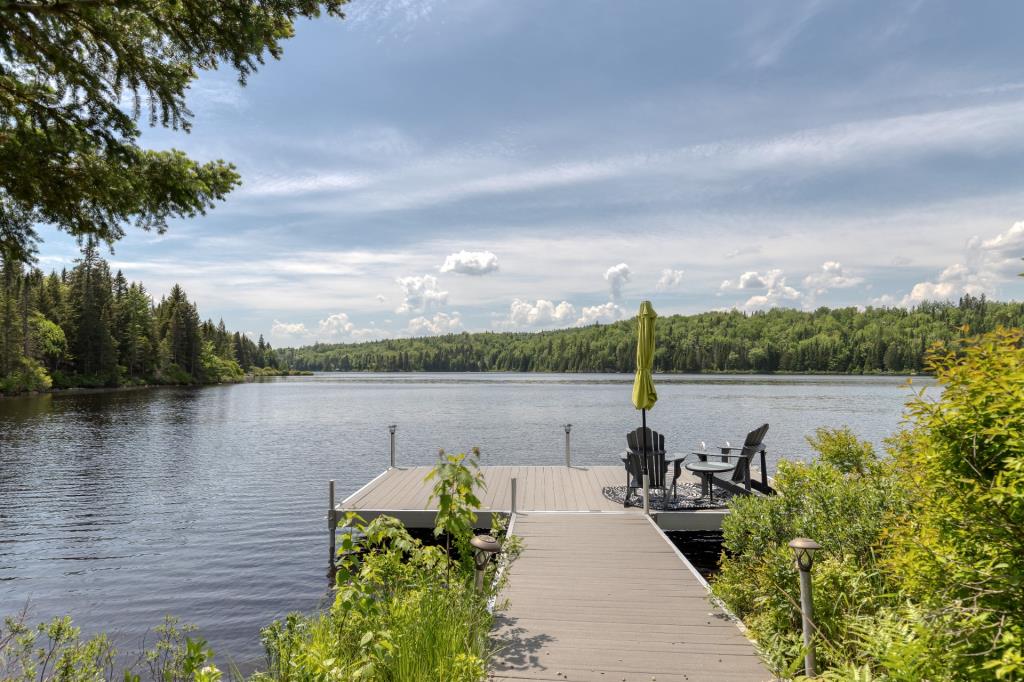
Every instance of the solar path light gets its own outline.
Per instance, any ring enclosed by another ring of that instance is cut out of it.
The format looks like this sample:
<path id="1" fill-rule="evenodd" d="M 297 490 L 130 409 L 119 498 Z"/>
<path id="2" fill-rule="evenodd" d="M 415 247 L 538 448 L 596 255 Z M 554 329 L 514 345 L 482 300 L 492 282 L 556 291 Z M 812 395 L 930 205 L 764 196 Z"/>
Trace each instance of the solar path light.
<path id="1" fill-rule="evenodd" d="M 499 552 L 501 547 L 500 543 L 491 535 L 477 535 L 470 541 L 474 551 L 475 579 L 476 588 L 478 592 L 483 592 L 483 585 L 485 569 L 491 558 Z"/>
<path id="2" fill-rule="evenodd" d="M 821 548 L 819 544 L 813 540 L 806 538 L 795 538 L 787 544 L 794 551 L 795 565 L 799 571 L 803 640 L 805 651 L 805 673 L 807 677 L 815 677 L 815 653 L 812 637 L 813 621 L 813 607 L 811 581 L 810 573 L 814 562 L 814 553 Z"/>

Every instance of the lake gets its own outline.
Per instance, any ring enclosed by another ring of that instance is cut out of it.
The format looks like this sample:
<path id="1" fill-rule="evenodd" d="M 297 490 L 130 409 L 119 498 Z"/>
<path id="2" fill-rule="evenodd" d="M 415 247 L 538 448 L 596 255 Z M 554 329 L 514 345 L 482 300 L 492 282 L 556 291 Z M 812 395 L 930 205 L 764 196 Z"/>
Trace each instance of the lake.
<path id="1" fill-rule="evenodd" d="M 0 616 L 14 614 L 27 602 L 36 620 L 69 613 L 86 632 L 108 631 L 124 649 L 136 649 L 146 631 L 169 613 L 198 625 L 224 663 L 230 657 L 245 668 L 260 659 L 259 628 L 289 611 L 314 609 L 326 597 L 326 480 L 336 478 L 340 501 L 388 466 L 388 423 L 398 424 L 398 464 L 431 464 L 439 447 L 458 452 L 479 445 L 483 464 L 559 464 L 564 462 L 564 423 L 571 423 L 574 464 L 617 464 L 626 431 L 639 425 L 640 415 L 630 406 L 631 375 L 478 374 L 321 374 L 226 386 L 61 394 L 0 400 Z M 900 426 L 903 405 L 910 394 L 905 378 L 879 377 L 657 375 L 658 401 L 647 422 L 665 434 L 669 451 L 690 451 L 700 444 L 740 443 L 748 430 L 768 421 L 768 460 L 809 458 L 805 436 L 819 426 L 849 425 L 861 436 L 878 444 Z M 914 378 L 915 387 L 932 386 L 930 379 Z"/>

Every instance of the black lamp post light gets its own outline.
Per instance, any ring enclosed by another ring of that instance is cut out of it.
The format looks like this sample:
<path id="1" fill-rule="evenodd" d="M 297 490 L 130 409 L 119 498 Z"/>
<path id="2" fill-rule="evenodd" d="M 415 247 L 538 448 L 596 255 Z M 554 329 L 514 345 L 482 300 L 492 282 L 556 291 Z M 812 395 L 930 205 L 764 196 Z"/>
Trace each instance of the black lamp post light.
<path id="1" fill-rule="evenodd" d="M 814 562 L 814 553 L 822 547 L 813 540 L 806 538 L 795 538 L 787 544 L 793 550 L 796 568 L 799 570 L 803 641 L 805 650 L 805 673 L 807 677 L 815 677 L 815 651 L 812 637 L 813 623 L 813 605 L 810 573 Z"/>
<path id="2" fill-rule="evenodd" d="M 491 535 L 477 535 L 470 541 L 474 551 L 475 578 L 476 590 L 482 593 L 485 570 L 487 565 L 496 554 L 500 551 L 501 547 L 500 543 Z"/>

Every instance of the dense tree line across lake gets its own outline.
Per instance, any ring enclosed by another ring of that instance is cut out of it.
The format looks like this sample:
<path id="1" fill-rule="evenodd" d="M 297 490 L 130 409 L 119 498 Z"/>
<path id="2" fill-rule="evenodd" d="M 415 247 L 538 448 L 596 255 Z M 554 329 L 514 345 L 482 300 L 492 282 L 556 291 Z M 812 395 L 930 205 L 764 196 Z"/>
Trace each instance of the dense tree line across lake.
<path id="1" fill-rule="evenodd" d="M 923 371 L 925 351 L 936 342 L 946 342 L 963 335 L 965 326 L 974 334 L 1000 327 L 1024 327 L 1024 303 L 991 301 L 967 295 L 957 303 L 924 303 L 913 309 L 893 308 L 820 308 L 812 313 L 783 308 L 750 314 L 735 311 L 661 317 L 657 323 L 656 372 L 751 372 L 910 373 Z M 319 344 L 296 349 L 278 349 L 279 363 L 294 369 L 321 371 L 479 371 L 632 372 L 635 368 L 635 322 L 627 320 L 611 324 L 533 333 L 467 333 L 428 338 L 397 339 L 354 344 Z"/>
<path id="2" fill-rule="evenodd" d="M 73 270 L 46 274 L 37 269 L 28 269 L 10 259 L 0 263 L 0 394 L 70 387 L 98 387 L 156 383 L 186 384 L 237 381 L 251 368 L 276 367 L 276 355 L 262 337 L 256 342 L 209 320 L 202 322 L 197 308 L 177 285 L 155 305 L 142 283 L 128 282 L 120 271 L 112 275 L 108 265 L 89 245 Z"/>

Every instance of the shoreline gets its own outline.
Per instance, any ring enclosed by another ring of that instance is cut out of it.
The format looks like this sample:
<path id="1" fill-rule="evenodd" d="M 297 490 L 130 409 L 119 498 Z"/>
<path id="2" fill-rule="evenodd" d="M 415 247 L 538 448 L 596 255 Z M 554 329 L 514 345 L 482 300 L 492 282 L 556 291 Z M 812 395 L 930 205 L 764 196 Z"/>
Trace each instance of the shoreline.
<path id="1" fill-rule="evenodd" d="M 634 375 L 630 372 L 550 372 L 498 370 L 476 371 L 420 370 L 296 370 L 291 373 L 267 374 L 246 374 L 241 381 L 197 384 L 163 384 L 159 383 L 104 387 L 82 387 L 54 388 L 44 391 L 35 391 L 16 394 L 0 394 L 0 400 L 45 396 L 81 395 L 111 393 L 162 388 L 197 388 L 255 382 L 267 378 L 284 378 L 323 375 L 419 375 L 432 374 L 455 375 L 555 375 L 564 376 L 610 374 L 626 377 Z M 905 374 L 880 372 L 864 373 L 820 372 L 757 372 L 720 371 L 716 372 L 655 372 L 653 376 L 764 377 L 770 376 L 791 377 L 804 376 L 827 377 L 885 377 L 897 379 L 929 378 L 935 376 L 928 373 Z"/>

